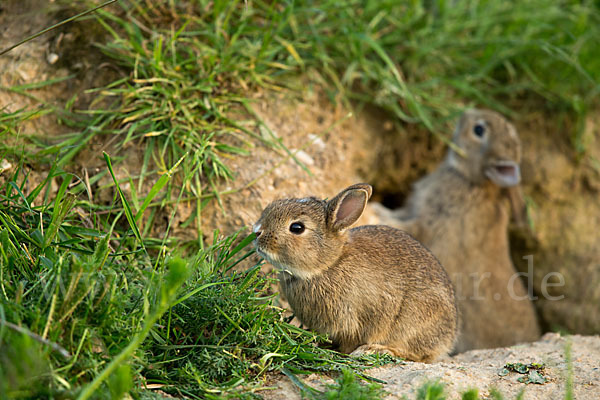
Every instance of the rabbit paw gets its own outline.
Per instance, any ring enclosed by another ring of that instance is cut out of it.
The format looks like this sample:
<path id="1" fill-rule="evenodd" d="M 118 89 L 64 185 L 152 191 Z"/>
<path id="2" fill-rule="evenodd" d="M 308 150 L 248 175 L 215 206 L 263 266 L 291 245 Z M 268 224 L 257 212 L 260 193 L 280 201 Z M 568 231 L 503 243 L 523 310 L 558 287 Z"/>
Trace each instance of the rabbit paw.
<path id="1" fill-rule="evenodd" d="M 386 346 L 377 344 L 366 344 L 360 346 L 350 353 L 351 356 L 359 357 L 366 354 L 387 354 L 391 356 L 396 356 L 396 352 L 392 349 Z"/>

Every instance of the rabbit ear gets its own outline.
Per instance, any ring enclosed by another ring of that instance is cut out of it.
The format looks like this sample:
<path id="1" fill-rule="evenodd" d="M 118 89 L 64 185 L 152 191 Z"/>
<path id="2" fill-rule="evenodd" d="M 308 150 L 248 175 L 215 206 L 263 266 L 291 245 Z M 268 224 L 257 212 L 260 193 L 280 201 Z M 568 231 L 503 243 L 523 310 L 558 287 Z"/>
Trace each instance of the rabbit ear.
<path id="1" fill-rule="evenodd" d="M 335 231 L 341 231 L 347 228 L 356 222 L 361 216 L 372 193 L 372 187 L 367 184 L 355 184 L 342 191 L 327 203 L 327 219 L 329 227 Z"/>

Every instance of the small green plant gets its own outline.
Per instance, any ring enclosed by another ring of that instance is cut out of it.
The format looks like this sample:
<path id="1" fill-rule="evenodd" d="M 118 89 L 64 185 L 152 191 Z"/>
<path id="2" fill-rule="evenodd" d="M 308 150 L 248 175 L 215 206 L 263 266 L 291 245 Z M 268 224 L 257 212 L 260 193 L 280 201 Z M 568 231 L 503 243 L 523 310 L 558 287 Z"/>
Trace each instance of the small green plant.
<path id="1" fill-rule="evenodd" d="M 572 356 L 572 342 L 569 336 L 566 341 L 565 348 L 565 360 L 567 367 L 567 371 L 565 389 L 565 400 L 572 400 L 575 398 L 574 391 L 574 385 L 573 381 L 574 377 L 574 372 Z"/>
<path id="2" fill-rule="evenodd" d="M 499 390 L 495 388 L 491 388 L 490 391 L 490 397 L 494 400 L 504 400 L 504 396 L 502 394 Z"/>
<path id="3" fill-rule="evenodd" d="M 470 389 L 462 394 L 461 399 L 464 400 L 478 400 L 479 398 L 479 391 L 476 389 Z"/>
<path id="4" fill-rule="evenodd" d="M 422 385 L 417 391 L 416 400 L 443 400 L 446 398 L 445 391 L 445 386 L 443 383 L 436 381 L 432 382 L 427 382 Z"/>
<path id="5" fill-rule="evenodd" d="M 543 364 L 535 363 L 524 364 L 522 363 L 507 363 L 504 367 L 499 373 L 500 376 L 507 376 L 510 372 L 514 372 L 525 375 L 517 379 L 519 382 L 528 384 L 530 383 L 539 384 L 543 384 L 547 382 L 547 379 L 544 375 L 544 371 L 545 367 Z"/>
<path id="6" fill-rule="evenodd" d="M 358 381 L 356 375 L 350 370 L 346 369 L 342 369 L 340 376 L 336 380 L 335 384 L 327 384 L 325 391 L 314 397 L 315 399 L 332 400 L 374 400 L 383 398 L 384 394 L 381 384 L 375 383 L 362 383 Z"/>

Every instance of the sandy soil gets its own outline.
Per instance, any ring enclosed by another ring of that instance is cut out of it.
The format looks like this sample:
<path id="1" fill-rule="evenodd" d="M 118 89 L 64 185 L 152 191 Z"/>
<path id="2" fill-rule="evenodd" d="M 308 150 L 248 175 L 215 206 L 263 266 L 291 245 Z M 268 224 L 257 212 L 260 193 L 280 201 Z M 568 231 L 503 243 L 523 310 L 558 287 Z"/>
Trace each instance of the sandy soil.
<path id="1" fill-rule="evenodd" d="M 479 389 L 480 397 L 488 399 L 490 388 L 496 388 L 508 399 L 514 399 L 520 391 L 525 390 L 524 400 L 532 400 L 563 399 L 566 389 L 567 365 L 565 355 L 565 347 L 570 340 L 572 349 L 573 385 L 575 398 L 579 400 L 596 400 L 600 398 L 600 336 L 578 336 L 562 337 L 558 334 L 548 333 L 535 343 L 517 345 L 512 347 L 470 351 L 430 364 L 407 362 L 397 365 L 369 370 L 366 374 L 387 382 L 384 386 L 388 399 L 415 398 L 417 388 L 426 381 L 438 380 L 446 385 L 447 400 L 460 399 L 463 392 L 473 388 Z M 499 375 L 505 364 L 518 362 L 525 363 L 540 363 L 545 365 L 544 373 L 548 381 L 544 384 L 527 384 L 516 381 L 523 375 L 513 372 L 503 376 Z M 276 390 L 262 393 L 265 398 L 271 400 L 300 399 L 301 396 L 296 386 L 285 376 L 274 383 Z M 322 388 L 325 383 L 334 383 L 331 379 L 311 374 L 304 382 L 314 387 Z"/>

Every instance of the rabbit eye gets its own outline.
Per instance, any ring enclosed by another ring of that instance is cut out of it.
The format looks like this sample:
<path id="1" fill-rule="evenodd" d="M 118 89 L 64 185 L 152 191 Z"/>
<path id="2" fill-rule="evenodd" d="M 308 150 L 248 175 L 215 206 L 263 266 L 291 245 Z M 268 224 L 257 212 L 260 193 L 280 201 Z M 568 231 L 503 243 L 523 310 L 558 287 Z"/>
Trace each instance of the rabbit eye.
<path id="1" fill-rule="evenodd" d="M 293 222 L 290 226 L 289 228 L 290 232 L 291 232 L 298 235 L 303 233 L 305 229 L 305 227 L 303 223 L 299 222 Z"/>
<path id="2" fill-rule="evenodd" d="M 482 138 L 485 133 L 486 129 L 484 125 L 477 123 L 473 128 L 473 132 L 476 136 Z"/>

